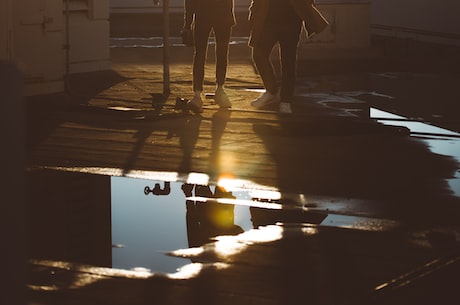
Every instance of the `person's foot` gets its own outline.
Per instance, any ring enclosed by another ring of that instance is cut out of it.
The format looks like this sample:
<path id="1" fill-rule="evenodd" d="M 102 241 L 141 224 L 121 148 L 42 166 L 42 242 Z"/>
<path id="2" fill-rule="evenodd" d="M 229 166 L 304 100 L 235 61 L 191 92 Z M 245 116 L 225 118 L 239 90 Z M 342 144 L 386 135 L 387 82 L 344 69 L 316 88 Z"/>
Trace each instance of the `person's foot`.
<path id="1" fill-rule="evenodd" d="M 257 108 L 257 109 L 261 109 L 273 104 L 281 102 L 280 101 L 280 96 L 277 94 L 275 95 L 267 91 L 266 91 L 255 100 L 251 102 L 251 106 Z"/>
<path id="2" fill-rule="evenodd" d="M 195 94 L 193 98 L 189 101 L 187 103 L 188 106 L 191 111 L 195 113 L 201 113 L 203 112 L 202 108 L 203 102 L 201 95 L 199 95 Z"/>
<path id="3" fill-rule="evenodd" d="M 282 113 L 292 113 L 291 104 L 287 102 L 281 102 L 279 105 L 279 112 Z"/>
<path id="4" fill-rule="evenodd" d="M 232 105 L 226 93 L 222 87 L 218 87 L 216 90 L 215 94 L 214 99 L 217 105 L 222 108 L 231 108 L 232 106 Z"/>

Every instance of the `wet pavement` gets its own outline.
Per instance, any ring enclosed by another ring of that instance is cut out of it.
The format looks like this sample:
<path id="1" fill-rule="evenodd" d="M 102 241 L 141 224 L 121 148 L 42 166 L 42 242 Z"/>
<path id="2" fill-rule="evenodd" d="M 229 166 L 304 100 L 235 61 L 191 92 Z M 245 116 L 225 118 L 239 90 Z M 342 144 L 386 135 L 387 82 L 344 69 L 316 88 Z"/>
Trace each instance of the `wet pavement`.
<path id="1" fill-rule="evenodd" d="M 147 38 L 112 39 L 113 70 L 72 76 L 68 81 L 68 94 L 36 97 L 27 100 L 27 192 L 28 264 L 27 291 L 30 304 L 300 304 L 456 304 L 460 270 L 460 176 L 459 75 L 448 71 L 412 69 L 413 61 L 400 66 L 398 59 L 377 58 L 350 69 L 352 62 L 300 60 L 299 79 L 292 115 L 280 114 L 275 109 L 253 110 L 248 104 L 260 94 L 261 82 L 253 67 L 247 47 L 237 39 L 231 47 L 227 91 L 233 104 L 231 109 L 219 109 L 212 99 L 213 55 L 209 53 L 205 91 L 210 93 L 201 115 L 194 115 L 180 105 L 191 95 L 191 48 L 172 43 L 170 74 L 171 94 L 164 99 L 162 49 L 155 46 L 159 40 Z"/>

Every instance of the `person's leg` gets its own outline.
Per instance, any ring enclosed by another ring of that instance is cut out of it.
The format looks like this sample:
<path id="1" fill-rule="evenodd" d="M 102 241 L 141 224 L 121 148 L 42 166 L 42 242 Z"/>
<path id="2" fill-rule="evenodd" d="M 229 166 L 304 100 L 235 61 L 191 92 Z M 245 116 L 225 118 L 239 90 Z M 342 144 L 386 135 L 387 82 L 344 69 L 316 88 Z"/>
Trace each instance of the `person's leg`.
<path id="1" fill-rule="evenodd" d="M 216 62 L 216 82 L 218 86 L 223 86 L 225 82 L 228 63 L 229 42 L 230 42 L 232 28 L 227 25 L 222 26 L 220 25 L 218 26 L 214 26 L 214 30 L 216 42 L 215 50 Z"/>
<path id="2" fill-rule="evenodd" d="M 262 36 L 260 40 L 252 47 L 252 58 L 264 84 L 265 89 L 272 94 L 275 95 L 278 93 L 278 86 L 275 71 L 273 66 L 270 60 L 270 55 L 274 46 L 277 42 L 277 38 L 275 34 L 271 31 L 267 29 L 266 33 Z"/>
<path id="3" fill-rule="evenodd" d="M 203 91 L 204 73 L 204 69 L 206 58 L 208 46 L 208 41 L 211 30 L 211 25 L 206 23 L 200 22 L 195 25 L 194 32 L 195 42 L 193 62 L 193 91 Z"/>
<path id="4" fill-rule="evenodd" d="M 216 65 L 216 83 L 215 102 L 221 107 L 227 108 L 231 107 L 231 103 L 227 95 L 224 90 L 224 85 L 226 80 L 226 76 L 228 64 L 229 42 L 230 44 L 231 33 L 232 29 L 231 26 L 225 25 L 218 25 L 214 27 L 214 31 L 216 43 L 215 47 Z"/>
<path id="5" fill-rule="evenodd" d="M 297 60 L 297 50 L 301 28 L 301 22 L 299 21 L 298 23 L 292 24 L 281 29 L 280 42 L 279 40 L 280 46 L 281 76 L 281 87 L 280 92 L 281 102 L 291 102 L 294 94 L 295 86 L 296 82 Z"/>
<path id="6" fill-rule="evenodd" d="M 274 68 L 270 59 L 270 55 L 274 47 L 278 41 L 277 33 L 276 29 L 267 28 L 264 34 L 262 34 L 260 39 L 252 46 L 252 57 L 256 67 L 263 82 L 266 91 L 250 104 L 256 108 L 263 108 L 269 105 L 274 104 L 279 102 L 279 88 Z"/>
<path id="7" fill-rule="evenodd" d="M 198 22 L 195 26 L 194 31 L 195 45 L 194 49 L 193 66 L 193 76 L 192 85 L 194 93 L 193 97 L 188 104 L 191 110 L 196 113 L 202 112 L 202 106 L 203 102 L 202 95 L 204 79 L 204 75 L 206 58 L 208 46 L 208 42 L 209 36 L 211 29 L 211 25 L 203 22 Z"/>

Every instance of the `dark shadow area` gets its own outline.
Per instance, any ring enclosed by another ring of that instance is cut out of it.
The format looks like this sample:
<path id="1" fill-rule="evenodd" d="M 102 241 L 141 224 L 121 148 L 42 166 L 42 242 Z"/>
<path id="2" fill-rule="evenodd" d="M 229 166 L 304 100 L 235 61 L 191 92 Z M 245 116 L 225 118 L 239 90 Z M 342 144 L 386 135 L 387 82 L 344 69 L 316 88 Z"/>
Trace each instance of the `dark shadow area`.
<path id="1" fill-rule="evenodd" d="M 112 267 L 111 207 L 110 176 L 99 176 L 80 173 L 70 173 L 48 170 L 33 170 L 27 172 L 27 225 L 28 229 L 27 240 L 27 258 L 68 261 L 108 267 Z"/>
<path id="2" fill-rule="evenodd" d="M 330 120 L 325 124 L 320 120 L 294 120 L 281 118 L 280 127 L 260 124 L 254 126 L 254 130 L 263 140 L 271 156 L 276 163 L 279 188 L 285 192 L 296 192 L 301 190 L 307 194 L 314 194 L 347 198 L 358 198 L 385 202 L 386 209 L 382 216 L 402 220 L 408 224 L 455 224 L 460 211 L 460 203 L 458 198 L 453 196 L 446 183 L 446 179 L 453 176 L 458 167 L 457 162 L 449 157 L 433 154 L 426 145 L 401 133 L 397 129 L 370 122 L 356 124 L 356 120 L 348 122 L 339 120 L 335 122 Z M 290 151 L 289 158 L 284 158 L 286 148 Z M 288 143 L 296 143 L 294 147 Z"/>
<path id="3" fill-rule="evenodd" d="M 27 97 L 25 102 L 26 122 L 26 149 L 29 162 L 33 163 L 30 156 L 37 145 L 46 138 L 62 123 L 72 123 L 87 124 L 93 127 L 102 129 L 111 128 L 121 131 L 128 127 L 138 130 L 135 136 L 136 142 L 131 152 L 125 160 L 121 160 L 123 169 L 126 173 L 132 169 L 143 148 L 145 141 L 152 133 L 159 128 L 157 124 L 152 123 L 152 120 L 159 121 L 161 126 L 167 120 L 172 119 L 171 124 L 165 123 L 166 127 L 170 135 L 182 133 L 182 128 L 187 128 L 183 124 L 175 125 L 176 119 L 184 122 L 188 119 L 186 111 L 169 115 L 160 115 L 168 97 L 160 93 L 149 93 L 152 99 L 147 103 L 143 103 L 147 110 L 140 112 L 133 113 L 88 105 L 89 100 L 96 98 L 120 101 L 124 97 L 116 98 L 97 97 L 100 93 L 122 82 L 130 81 L 112 70 L 104 71 L 83 73 L 71 75 L 66 80 L 67 92 Z M 127 104 L 136 105 L 140 100 L 124 100 Z M 138 118 L 139 116 L 143 118 L 142 123 Z"/>
<path id="4" fill-rule="evenodd" d="M 89 101 L 100 93 L 118 83 L 127 80 L 112 70 L 101 71 L 73 74 L 68 76 L 65 81 L 65 91 L 63 92 L 44 95 L 39 95 L 29 96 L 25 98 L 26 127 L 26 148 L 28 152 L 38 143 L 43 139 L 58 125 L 62 122 L 66 112 L 71 113 L 79 113 L 87 111 L 86 107 Z"/>
<path id="5" fill-rule="evenodd" d="M 0 256 L 1 265 L 3 273 L 2 290 L 0 294 L 0 304 L 25 304 L 25 273 L 24 258 L 26 254 L 26 240 L 25 236 L 26 224 L 25 214 L 27 197 L 23 189 L 26 189 L 25 174 L 25 118 L 23 88 L 23 76 L 14 65 L 0 60 L 0 112 L 2 116 L 0 123 L 2 146 L 0 154 L 2 174 L 2 181 L 0 189 L 1 196 L 0 211 L 0 235 L 3 245 Z"/>
<path id="6" fill-rule="evenodd" d="M 66 92 L 71 99 L 70 101 L 77 104 L 82 104 L 86 105 L 88 101 L 107 89 L 108 89 L 119 83 L 126 81 L 127 79 L 116 72 L 112 70 L 105 70 L 101 71 L 97 71 L 71 74 L 66 77 Z"/>

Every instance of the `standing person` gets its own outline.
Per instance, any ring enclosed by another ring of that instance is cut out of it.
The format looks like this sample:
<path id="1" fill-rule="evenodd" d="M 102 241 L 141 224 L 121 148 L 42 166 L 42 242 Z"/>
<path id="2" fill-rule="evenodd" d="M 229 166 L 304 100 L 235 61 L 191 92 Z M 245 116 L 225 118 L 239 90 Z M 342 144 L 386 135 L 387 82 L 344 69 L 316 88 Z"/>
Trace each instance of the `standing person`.
<path id="1" fill-rule="evenodd" d="M 259 97 L 250 103 L 254 107 L 260 109 L 273 104 L 279 104 L 279 108 L 280 112 L 291 113 L 291 104 L 294 94 L 296 74 L 297 48 L 299 41 L 302 25 L 306 26 L 306 31 L 309 37 L 315 33 L 319 33 L 326 27 L 328 23 L 315 7 L 314 0 L 252 0 L 250 7 L 249 21 L 251 26 L 251 33 L 249 44 L 252 48 L 252 57 L 262 79 L 266 91 Z M 274 46 L 279 42 L 280 50 L 281 72 L 281 84 L 279 85 L 277 81 L 274 69 L 270 60 L 270 55 Z"/>
<path id="2" fill-rule="evenodd" d="M 234 12 L 234 5 L 233 0 L 184 0 L 184 23 L 183 32 L 192 31 L 194 39 L 193 78 L 193 87 L 194 95 L 192 99 L 188 102 L 190 109 L 196 113 L 202 112 L 204 75 L 209 36 L 213 30 L 216 43 L 215 49 L 216 61 L 216 82 L 215 101 L 220 107 L 231 108 L 231 103 L 224 89 L 228 62 L 228 52 L 232 28 L 236 23 Z"/>

